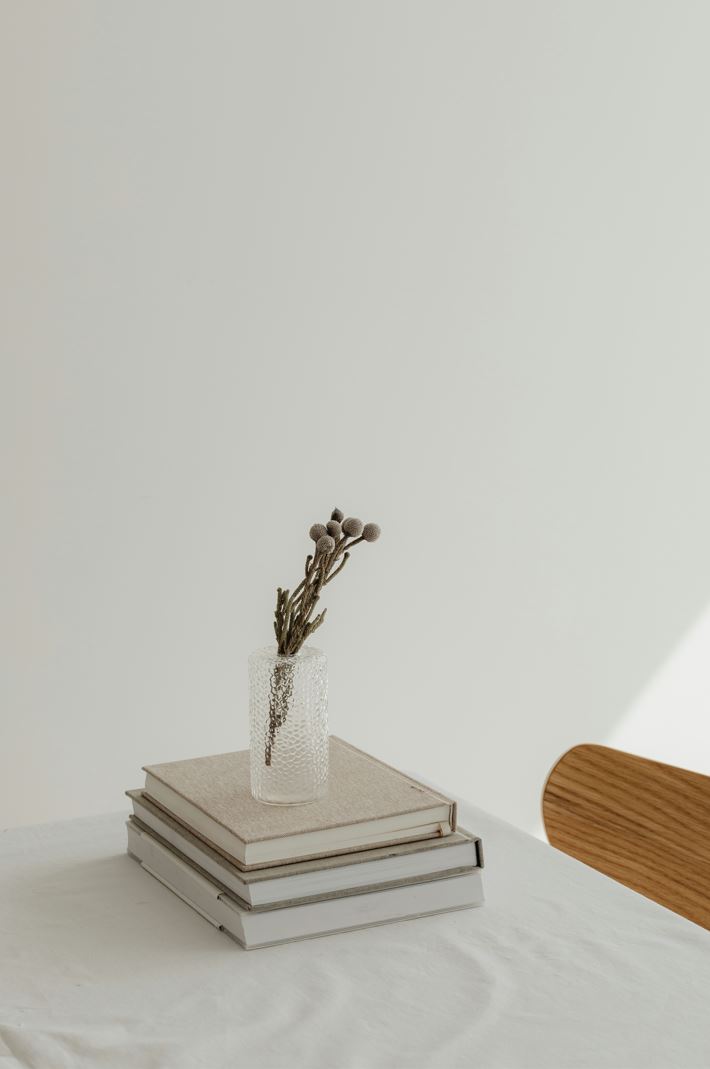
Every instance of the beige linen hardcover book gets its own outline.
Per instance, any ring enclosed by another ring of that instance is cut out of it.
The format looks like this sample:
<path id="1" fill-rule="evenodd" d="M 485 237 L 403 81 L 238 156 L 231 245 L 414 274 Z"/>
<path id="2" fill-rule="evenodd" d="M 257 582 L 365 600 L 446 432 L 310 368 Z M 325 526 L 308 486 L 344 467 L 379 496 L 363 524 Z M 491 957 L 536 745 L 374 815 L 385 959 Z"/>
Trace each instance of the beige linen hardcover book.
<path id="1" fill-rule="evenodd" d="M 447 798 L 336 737 L 331 737 L 329 788 L 328 797 L 302 806 L 271 806 L 255 801 L 250 792 L 249 750 L 147 766 L 145 788 L 148 798 L 241 868 L 248 869 L 446 835 L 456 830 L 456 804 Z"/>

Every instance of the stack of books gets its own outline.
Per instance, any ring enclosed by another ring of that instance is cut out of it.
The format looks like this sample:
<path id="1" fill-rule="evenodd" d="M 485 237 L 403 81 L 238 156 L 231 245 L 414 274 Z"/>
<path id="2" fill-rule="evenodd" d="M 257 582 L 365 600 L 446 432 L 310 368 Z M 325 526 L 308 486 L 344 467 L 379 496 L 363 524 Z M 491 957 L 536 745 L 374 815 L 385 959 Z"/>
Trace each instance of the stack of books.
<path id="1" fill-rule="evenodd" d="M 341 740 L 331 736 L 328 797 L 302 806 L 273 806 L 258 802 L 251 797 L 248 750 L 145 767 L 145 788 L 127 791 L 134 807 L 128 822 L 128 852 L 141 866 L 216 927 L 224 930 L 247 949 L 477 906 L 483 903 L 481 870 L 483 865 L 481 840 L 456 826 L 456 805 L 452 801 Z"/>

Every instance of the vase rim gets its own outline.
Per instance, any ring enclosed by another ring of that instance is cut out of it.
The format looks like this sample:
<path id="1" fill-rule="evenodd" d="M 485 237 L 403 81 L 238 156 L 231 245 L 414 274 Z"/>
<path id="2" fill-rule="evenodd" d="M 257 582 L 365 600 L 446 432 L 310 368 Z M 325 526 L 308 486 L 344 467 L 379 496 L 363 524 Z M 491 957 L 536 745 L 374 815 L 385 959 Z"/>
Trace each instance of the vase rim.
<path id="1" fill-rule="evenodd" d="M 250 655 L 249 659 L 267 659 L 279 662 L 284 662 L 305 661 L 311 659 L 316 659 L 325 658 L 324 652 L 319 648 L 307 645 L 305 645 L 295 654 L 279 654 L 275 645 L 260 648 L 253 651 Z"/>

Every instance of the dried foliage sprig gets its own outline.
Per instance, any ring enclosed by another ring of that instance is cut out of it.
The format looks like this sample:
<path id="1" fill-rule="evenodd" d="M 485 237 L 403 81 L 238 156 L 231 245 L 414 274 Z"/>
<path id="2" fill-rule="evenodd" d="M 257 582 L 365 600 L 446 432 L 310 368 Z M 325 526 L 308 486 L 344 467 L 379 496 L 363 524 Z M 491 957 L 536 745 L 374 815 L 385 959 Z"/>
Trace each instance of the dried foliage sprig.
<path id="1" fill-rule="evenodd" d="M 342 510 L 335 508 L 327 524 L 316 523 L 311 526 L 309 536 L 315 544 L 314 552 L 306 557 L 304 577 L 294 590 L 278 588 L 274 624 L 278 653 L 287 656 L 295 655 L 311 635 L 324 621 L 327 609 L 323 609 L 314 616 L 323 588 L 342 571 L 350 557 L 350 551 L 356 545 L 363 542 L 375 542 L 380 536 L 380 527 L 375 523 L 364 524 L 356 517 L 345 517 Z"/>

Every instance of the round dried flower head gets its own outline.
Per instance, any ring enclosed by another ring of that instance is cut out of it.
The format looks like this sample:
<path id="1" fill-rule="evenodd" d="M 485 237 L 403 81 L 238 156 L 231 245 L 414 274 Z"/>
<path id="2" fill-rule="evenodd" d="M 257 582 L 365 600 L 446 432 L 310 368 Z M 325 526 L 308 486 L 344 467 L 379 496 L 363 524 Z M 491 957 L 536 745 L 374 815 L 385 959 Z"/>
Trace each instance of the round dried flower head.
<path id="1" fill-rule="evenodd" d="M 333 538 L 327 534 L 325 534 L 319 538 L 316 544 L 316 549 L 318 553 L 323 554 L 331 553 L 335 547 L 335 542 Z"/>
<path id="2" fill-rule="evenodd" d="M 334 538 L 339 538 L 342 532 L 341 525 L 338 521 L 330 520 L 326 525 L 327 533 Z"/>
<path id="3" fill-rule="evenodd" d="M 333 511 L 331 515 L 331 520 L 340 523 L 344 520 L 344 513 L 340 509 L 336 507 Z"/>
<path id="4" fill-rule="evenodd" d="M 317 543 L 319 539 L 328 534 L 326 527 L 321 523 L 314 523 L 309 530 L 309 535 L 312 540 Z"/>
<path id="5" fill-rule="evenodd" d="M 375 542 L 380 537 L 381 529 L 379 525 L 375 523 L 366 523 L 362 531 L 362 536 L 365 541 L 370 542 Z"/>
<path id="6" fill-rule="evenodd" d="M 342 526 L 342 530 L 347 535 L 356 538 L 360 536 L 363 530 L 363 523 L 359 518 L 349 517 L 344 520 Z"/>

